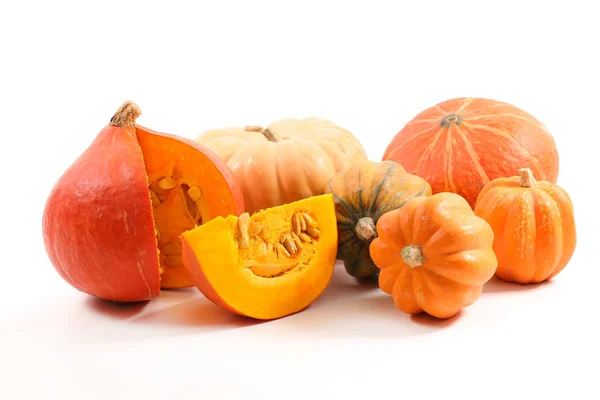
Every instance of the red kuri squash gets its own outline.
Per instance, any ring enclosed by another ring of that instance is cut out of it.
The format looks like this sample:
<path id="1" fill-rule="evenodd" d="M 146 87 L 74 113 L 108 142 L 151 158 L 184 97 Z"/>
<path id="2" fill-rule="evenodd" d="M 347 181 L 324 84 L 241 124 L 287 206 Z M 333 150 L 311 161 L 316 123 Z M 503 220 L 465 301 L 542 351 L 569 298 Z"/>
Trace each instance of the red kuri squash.
<path id="1" fill-rule="evenodd" d="M 503 102 L 481 98 L 457 98 L 442 102 L 421 112 L 396 135 L 385 151 L 383 159 L 396 161 L 405 167 L 408 172 L 422 177 L 430 183 L 433 193 L 446 192 L 453 192 L 463 196 L 473 208 L 479 192 L 490 181 L 497 178 L 517 175 L 519 168 L 530 168 L 536 179 L 557 183 L 559 164 L 557 149 L 553 138 L 544 125 L 528 113 L 512 105 Z"/>

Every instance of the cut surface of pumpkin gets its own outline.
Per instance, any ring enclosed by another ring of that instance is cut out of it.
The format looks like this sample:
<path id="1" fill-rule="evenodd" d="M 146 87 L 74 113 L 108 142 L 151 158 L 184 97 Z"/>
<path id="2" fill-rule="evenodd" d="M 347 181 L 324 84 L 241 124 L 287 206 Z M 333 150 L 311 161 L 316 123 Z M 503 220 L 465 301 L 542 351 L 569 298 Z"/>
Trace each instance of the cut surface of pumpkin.
<path id="1" fill-rule="evenodd" d="M 251 215 L 245 213 L 240 216 L 217 217 L 202 225 L 181 234 L 183 249 L 183 263 L 199 290 L 214 303 L 234 313 L 258 319 L 273 319 L 283 317 L 302 310 L 316 300 L 328 285 L 334 270 L 337 248 L 337 229 L 335 211 L 332 195 L 326 194 L 263 210 Z"/>
<path id="2" fill-rule="evenodd" d="M 238 215 L 242 209 L 241 202 L 218 167 L 211 158 L 211 154 L 203 151 L 201 146 L 181 138 L 175 138 L 137 125 L 136 132 L 143 156 L 148 180 L 148 189 L 153 211 L 161 276 L 161 288 L 178 288 L 195 286 L 181 262 L 181 233 L 217 216 Z"/>

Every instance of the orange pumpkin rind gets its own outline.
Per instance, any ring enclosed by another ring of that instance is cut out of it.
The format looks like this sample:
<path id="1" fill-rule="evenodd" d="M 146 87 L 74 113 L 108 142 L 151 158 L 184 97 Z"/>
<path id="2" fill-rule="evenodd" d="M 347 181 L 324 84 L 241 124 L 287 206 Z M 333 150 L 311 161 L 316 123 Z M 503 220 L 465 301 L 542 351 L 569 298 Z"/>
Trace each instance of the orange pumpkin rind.
<path id="1" fill-rule="evenodd" d="M 519 167 L 529 167 L 538 179 L 542 179 L 555 183 L 559 173 L 559 156 L 554 138 L 543 124 L 530 114 L 513 105 L 491 99 L 466 97 L 446 100 L 424 110 L 417 115 L 402 128 L 391 141 L 384 152 L 383 160 L 393 160 L 403 165 L 408 172 L 422 177 L 430 183 L 433 193 L 452 192 L 463 196 L 473 208 L 480 190 L 491 180 L 515 175 Z"/>

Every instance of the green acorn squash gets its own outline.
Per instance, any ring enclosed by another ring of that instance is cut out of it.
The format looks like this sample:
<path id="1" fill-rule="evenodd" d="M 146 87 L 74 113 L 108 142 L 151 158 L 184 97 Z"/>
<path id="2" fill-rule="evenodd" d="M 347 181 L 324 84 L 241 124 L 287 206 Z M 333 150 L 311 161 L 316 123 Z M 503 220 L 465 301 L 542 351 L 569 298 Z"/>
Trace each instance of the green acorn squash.
<path id="1" fill-rule="evenodd" d="M 422 178 L 408 173 L 401 164 L 391 161 L 377 162 L 365 161 L 354 165 L 346 172 L 335 175 L 329 182 L 325 192 L 333 195 L 336 211 L 338 234 L 338 244 L 337 259 L 343 261 L 347 273 L 352 276 L 362 281 L 377 277 L 380 269 L 374 264 L 369 253 L 369 244 L 377 237 L 376 224 L 380 216 L 387 212 L 401 207 L 410 199 L 421 196 L 431 196 L 432 192 L 429 183 Z"/>

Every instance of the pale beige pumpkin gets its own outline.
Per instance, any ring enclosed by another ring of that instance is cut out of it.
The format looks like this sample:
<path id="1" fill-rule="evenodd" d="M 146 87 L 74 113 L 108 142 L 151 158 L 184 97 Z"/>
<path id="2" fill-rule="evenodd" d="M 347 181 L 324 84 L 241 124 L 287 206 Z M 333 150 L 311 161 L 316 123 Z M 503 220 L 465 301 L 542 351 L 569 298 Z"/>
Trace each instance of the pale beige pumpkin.
<path id="1" fill-rule="evenodd" d="M 352 133 L 327 120 L 315 117 L 302 119 L 286 119 L 273 122 L 266 128 L 253 126 L 243 128 L 237 127 L 205 131 L 197 137 L 197 142 L 211 149 L 228 164 L 242 189 L 247 212 L 251 213 L 264 209 L 289 203 L 313 196 L 323 194 L 329 181 L 335 174 L 346 171 L 355 163 L 367 160 L 367 155 L 361 143 Z"/>

